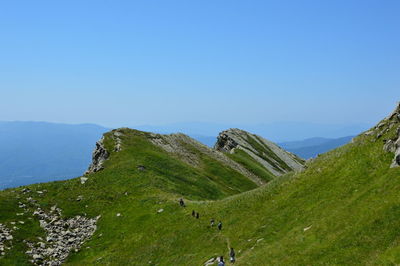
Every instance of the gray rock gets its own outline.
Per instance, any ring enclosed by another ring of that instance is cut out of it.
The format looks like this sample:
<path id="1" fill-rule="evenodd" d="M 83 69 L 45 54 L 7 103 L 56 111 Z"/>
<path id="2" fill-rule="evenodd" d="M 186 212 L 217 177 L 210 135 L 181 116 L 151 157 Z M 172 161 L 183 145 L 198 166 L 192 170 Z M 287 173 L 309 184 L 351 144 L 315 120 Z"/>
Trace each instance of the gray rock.
<path id="1" fill-rule="evenodd" d="M 13 230 L 10 229 L 3 224 L 0 223 L 0 251 L 1 256 L 4 256 L 6 254 L 6 250 L 7 250 L 11 249 L 12 245 L 13 236 L 12 235 Z"/>
<path id="2" fill-rule="evenodd" d="M 142 165 L 138 165 L 137 168 L 139 171 L 145 171 L 146 169 L 146 167 Z"/>
<path id="3" fill-rule="evenodd" d="M 46 238 L 47 244 L 42 242 L 32 243 L 27 241 L 25 242 L 30 249 L 28 251 L 32 258 L 32 263 L 38 265 L 61 265 L 72 251 L 79 250 L 84 242 L 93 235 L 97 228 L 96 224 L 100 216 L 93 218 L 87 218 L 79 215 L 69 219 L 61 219 L 61 211 L 62 210 L 53 205 L 49 214 L 39 208 L 33 214 L 39 218 L 40 225 L 46 233 Z"/>
<path id="4" fill-rule="evenodd" d="M 398 102 L 395 108 L 391 114 L 383 120 L 390 120 L 396 117 L 396 118 L 400 118 L 400 102 Z"/>
<path id="5" fill-rule="evenodd" d="M 216 257 L 214 257 L 208 260 L 204 263 L 204 266 L 208 266 L 213 265 L 217 262 L 218 262 Z"/>
<path id="6" fill-rule="evenodd" d="M 97 172 L 103 169 L 103 162 L 107 160 L 109 156 L 109 152 L 105 149 L 103 142 L 104 141 L 104 137 L 103 137 L 97 142 L 96 143 L 96 147 L 93 152 L 92 155 L 92 162 L 89 167 L 85 174 L 89 174 Z"/>
<path id="7" fill-rule="evenodd" d="M 400 167 L 400 148 L 398 148 L 395 154 L 395 156 L 391 165 L 391 168 Z"/>
<path id="8" fill-rule="evenodd" d="M 122 137 L 124 135 L 120 130 L 122 129 L 116 129 L 113 134 L 113 138 L 115 143 L 114 150 L 116 152 L 120 152 L 122 149 L 122 141 L 120 137 Z"/>
<path id="9" fill-rule="evenodd" d="M 32 191 L 28 188 L 25 188 L 21 191 L 24 193 L 28 193 Z"/>
<path id="10" fill-rule="evenodd" d="M 383 151 L 390 152 L 394 152 L 396 151 L 395 142 L 392 140 L 388 140 L 384 145 L 383 149 L 385 150 Z"/>
<path id="11" fill-rule="evenodd" d="M 374 134 L 374 131 L 372 130 L 368 131 L 363 134 L 367 136 Z"/>
<path id="12" fill-rule="evenodd" d="M 43 258 L 44 257 L 38 254 L 33 254 L 33 256 L 32 256 L 34 260 L 42 260 Z"/>
<path id="13" fill-rule="evenodd" d="M 261 137 L 239 129 L 230 129 L 220 133 L 214 148 L 219 151 L 227 153 L 233 153 L 238 149 L 246 153 L 276 176 L 279 176 L 291 171 L 300 171 L 304 169 L 305 161 L 302 159 L 291 153 L 286 151 L 274 143 Z"/>
<path id="14" fill-rule="evenodd" d="M 400 126 L 399 126 L 396 131 L 396 137 L 393 139 L 386 141 L 384 148 L 385 151 L 394 153 L 394 157 L 392 163 L 390 167 L 392 168 L 396 167 L 400 167 Z M 389 121 L 390 125 L 387 129 L 386 132 L 391 128 L 394 126 L 399 124 L 400 119 L 400 102 L 399 102 L 394 110 L 389 116 L 385 118 L 384 122 L 385 122 Z"/>
<path id="15" fill-rule="evenodd" d="M 85 184 L 88 179 L 89 178 L 83 177 L 80 178 L 81 184 Z"/>

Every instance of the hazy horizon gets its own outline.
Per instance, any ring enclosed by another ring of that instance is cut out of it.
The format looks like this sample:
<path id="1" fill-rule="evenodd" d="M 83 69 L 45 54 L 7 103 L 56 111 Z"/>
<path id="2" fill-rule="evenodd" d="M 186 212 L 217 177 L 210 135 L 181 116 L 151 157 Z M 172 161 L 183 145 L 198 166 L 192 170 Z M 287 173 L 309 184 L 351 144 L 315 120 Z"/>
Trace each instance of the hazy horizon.
<path id="1" fill-rule="evenodd" d="M 342 1 L 326 2 L 304 1 L 253 1 L 249 2 L 213 1 L 191 2 L 171 1 L 159 3 L 121 1 L 112 5 L 104 1 L 72 1 L 64 2 L 43 1 L 23 3 L 11 2 L 1 4 L 0 29 L 1 72 L 0 83 L 2 95 L 0 102 L 0 120 L 28 120 L 78 124 L 90 122 L 110 127 L 183 123 L 189 121 L 225 124 L 267 124 L 276 121 L 340 124 L 366 123 L 373 124 L 390 112 L 399 97 L 400 37 L 398 30 L 400 19 L 396 11 L 400 6 L 399 1 L 388 1 L 384 4 L 372 1 Z"/>
<path id="2" fill-rule="evenodd" d="M 228 124 L 192 122 L 155 125 L 122 125 L 118 127 L 109 127 L 93 123 L 72 124 L 66 123 L 56 123 L 45 121 L 0 121 L 0 123 L 14 123 L 16 124 L 37 126 L 42 123 L 45 126 L 49 125 L 72 126 L 82 126 L 84 125 L 102 128 L 108 131 L 116 128 L 127 127 L 134 129 L 162 134 L 179 133 L 183 133 L 198 139 L 206 138 L 205 140 L 209 145 L 211 138 L 215 139 L 221 131 L 231 128 L 239 128 L 258 135 L 275 142 L 279 142 L 298 141 L 313 138 L 325 138 L 332 139 L 357 135 L 373 126 L 365 123 L 345 124 L 324 124 L 301 122 L 280 122 L 260 124 Z"/>

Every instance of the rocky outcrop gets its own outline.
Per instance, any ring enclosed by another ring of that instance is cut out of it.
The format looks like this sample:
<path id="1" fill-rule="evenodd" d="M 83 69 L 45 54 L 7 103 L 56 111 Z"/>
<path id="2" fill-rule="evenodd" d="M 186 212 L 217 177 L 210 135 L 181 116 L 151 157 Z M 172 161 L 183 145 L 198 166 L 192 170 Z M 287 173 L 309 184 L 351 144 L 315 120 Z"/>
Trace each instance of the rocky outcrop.
<path id="1" fill-rule="evenodd" d="M 395 108 L 391 114 L 383 120 L 386 121 L 396 119 L 398 120 L 396 121 L 400 121 L 400 102 L 398 102 Z"/>
<path id="2" fill-rule="evenodd" d="M 120 152 L 122 149 L 122 142 L 121 137 L 125 135 L 120 131 L 123 129 L 117 129 L 115 130 L 114 130 L 113 134 L 114 144 L 115 142 L 114 151 L 116 152 Z"/>
<path id="3" fill-rule="evenodd" d="M 395 139 L 387 141 L 387 142 L 385 145 L 386 151 L 391 152 L 393 152 L 395 155 L 391 165 L 391 168 L 398 167 L 400 167 L 400 126 L 397 130 L 397 136 Z"/>
<path id="4" fill-rule="evenodd" d="M 214 148 L 219 151 L 227 153 L 234 153 L 236 149 L 240 149 L 246 153 L 259 163 L 275 176 L 279 176 L 291 171 L 301 171 L 304 167 L 304 160 L 291 153 L 284 150 L 276 144 L 261 137 L 239 129 L 230 129 L 220 133 L 217 139 L 217 142 Z"/>
<path id="5" fill-rule="evenodd" d="M 224 131 L 220 133 L 217 139 L 217 143 L 215 145 L 215 149 L 216 149 L 223 152 L 227 152 L 231 153 L 235 148 L 239 146 L 239 143 L 234 139 L 237 139 L 232 136 L 235 134 L 234 131 L 238 131 L 239 134 L 242 133 L 235 129 L 231 129 L 231 130 Z"/>
<path id="6" fill-rule="evenodd" d="M 29 249 L 26 253 L 31 256 L 31 263 L 38 265 L 61 265 L 72 251 L 78 251 L 85 241 L 86 240 L 91 237 L 96 230 L 96 224 L 100 216 L 93 218 L 89 218 L 82 216 L 78 216 L 68 219 L 61 219 L 61 210 L 55 206 L 53 206 L 48 214 L 40 208 L 37 208 L 33 214 L 39 218 L 40 226 L 46 231 L 46 239 L 36 243 L 25 241 L 29 248 Z"/>
<path id="7" fill-rule="evenodd" d="M 0 257 L 5 255 L 5 252 L 9 249 L 11 248 L 11 242 L 13 238 L 12 234 L 12 230 L 7 228 L 5 225 L 1 224 L 0 225 Z"/>
<path id="8" fill-rule="evenodd" d="M 97 142 L 96 141 L 96 146 L 92 154 L 92 162 L 89 167 L 85 174 L 89 174 L 97 172 L 103 169 L 103 162 L 107 160 L 109 156 L 109 152 L 105 149 L 103 142 L 104 141 L 104 137 Z"/>
<path id="9" fill-rule="evenodd" d="M 386 152 L 390 152 L 395 154 L 390 168 L 400 167 L 400 125 L 399 127 L 400 121 L 400 102 L 399 102 L 393 112 L 380 123 L 370 131 L 370 135 L 375 133 L 377 139 L 381 137 L 384 133 L 386 133 L 395 126 L 398 126 L 395 137 L 392 139 L 386 140 L 383 148 Z"/>
<path id="10" fill-rule="evenodd" d="M 88 170 L 83 174 L 85 175 L 97 172 L 103 169 L 103 163 L 109 158 L 110 154 L 110 152 L 105 148 L 104 143 L 105 136 L 111 137 L 114 142 L 114 148 L 111 150 L 114 152 L 120 152 L 122 149 L 122 139 L 121 139 L 124 135 L 123 131 L 127 129 L 125 128 L 121 128 L 119 129 L 115 129 L 108 133 L 104 136 L 97 142 L 96 141 L 96 146 L 92 154 L 92 161 L 88 168 Z M 81 180 L 83 185 L 86 182 Z"/>

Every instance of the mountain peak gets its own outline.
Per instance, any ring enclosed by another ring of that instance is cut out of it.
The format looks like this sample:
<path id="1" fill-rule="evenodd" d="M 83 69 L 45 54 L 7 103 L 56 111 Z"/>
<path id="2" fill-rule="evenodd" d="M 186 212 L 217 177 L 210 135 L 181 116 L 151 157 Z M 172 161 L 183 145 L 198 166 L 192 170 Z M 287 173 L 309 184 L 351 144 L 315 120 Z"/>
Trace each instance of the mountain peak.
<path id="1" fill-rule="evenodd" d="M 301 171 L 304 167 L 304 160 L 291 153 L 286 151 L 274 143 L 259 136 L 237 128 L 231 128 L 220 133 L 217 139 L 217 143 L 214 145 L 216 150 L 227 153 L 234 154 L 239 152 L 244 156 L 248 156 L 259 163 L 276 177 L 291 171 Z"/>

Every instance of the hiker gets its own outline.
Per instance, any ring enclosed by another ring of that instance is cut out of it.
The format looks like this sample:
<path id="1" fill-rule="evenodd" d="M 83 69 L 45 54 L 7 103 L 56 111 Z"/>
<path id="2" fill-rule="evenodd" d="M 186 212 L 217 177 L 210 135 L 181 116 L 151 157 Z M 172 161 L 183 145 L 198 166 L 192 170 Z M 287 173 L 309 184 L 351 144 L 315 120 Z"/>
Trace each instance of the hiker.
<path id="1" fill-rule="evenodd" d="M 196 215 L 196 219 L 199 219 L 199 213 L 197 211 Z"/>
<path id="2" fill-rule="evenodd" d="M 218 266 L 225 266 L 225 263 L 222 255 L 219 260 Z"/>
<path id="3" fill-rule="evenodd" d="M 231 246 L 230 251 L 230 262 L 233 263 L 235 262 L 235 252 L 233 248 Z"/>
<path id="4" fill-rule="evenodd" d="M 213 227 L 215 222 L 213 218 L 212 218 L 210 222 L 211 227 Z"/>
<path id="5" fill-rule="evenodd" d="M 196 214 L 194 210 L 192 210 L 192 216 L 195 217 L 195 213 Z"/>
<path id="6" fill-rule="evenodd" d="M 180 198 L 179 202 L 180 206 L 185 207 L 185 204 L 182 198 Z"/>
<path id="7" fill-rule="evenodd" d="M 218 228 L 218 230 L 222 230 L 222 223 L 220 220 L 217 226 Z"/>

